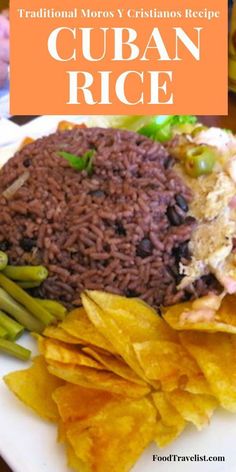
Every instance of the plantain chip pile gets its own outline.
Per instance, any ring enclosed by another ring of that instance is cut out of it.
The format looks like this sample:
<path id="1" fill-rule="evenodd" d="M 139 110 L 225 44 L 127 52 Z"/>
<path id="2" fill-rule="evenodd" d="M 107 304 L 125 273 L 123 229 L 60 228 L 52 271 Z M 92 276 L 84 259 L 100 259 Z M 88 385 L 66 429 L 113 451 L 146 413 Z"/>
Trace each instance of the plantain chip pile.
<path id="1" fill-rule="evenodd" d="M 150 306 L 138 299 L 131 299 L 99 291 L 87 291 L 82 294 L 83 307 L 74 310 L 57 326 L 48 326 L 38 340 L 40 354 L 29 369 L 10 373 L 3 378 L 11 391 L 22 401 L 44 419 L 54 421 L 58 426 L 58 440 L 65 444 L 68 466 L 78 472 L 128 472 L 148 445 L 154 440 L 159 447 L 165 447 L 181 434 L 189 423 L 199 430 L 208 425 L 214 410 L 219 406 L 236 413 L 236 296 L 226 296 L 217 311 L 204 320 L 203 311 L 196 313 L 190 302 L 166 308 L 161 318 Z M 191 314 L 188 320 L 186 313 Z"/>

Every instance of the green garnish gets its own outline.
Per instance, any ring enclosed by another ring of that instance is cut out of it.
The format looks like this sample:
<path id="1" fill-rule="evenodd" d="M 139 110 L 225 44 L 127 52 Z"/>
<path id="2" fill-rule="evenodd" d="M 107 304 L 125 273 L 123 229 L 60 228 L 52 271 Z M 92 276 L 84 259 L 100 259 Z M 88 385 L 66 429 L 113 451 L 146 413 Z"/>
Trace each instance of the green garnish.
<path id="1" fill-rule="evenodd" d="M 190 115 L 184 115 L 180 116 L 176 115 L 157 115 L 152 118 L 149 123 L 144 126 L 138 130 L 138 133 L 146 136 L 156 141 L 163 142 L 170 140 L 173 136 L 174 132 L 174 128 L 185 125 L 194 125 L 198 119 L 194 116 Z"/>
<path id="2" fill-rule="evenodd" d="M 89 175 L 91 175 L 93 171 L 93 160 L 95 152 L 95 150 L 90 150 L 86 152 L 81 156 L 79 156 L 63 151 L 59 151 L 58 154 L 61 158 L 62 157 L 68 161 L 71 166 L 75 169 L 79 171 L 81 171 L 85 170 L 88 174 Z"/>

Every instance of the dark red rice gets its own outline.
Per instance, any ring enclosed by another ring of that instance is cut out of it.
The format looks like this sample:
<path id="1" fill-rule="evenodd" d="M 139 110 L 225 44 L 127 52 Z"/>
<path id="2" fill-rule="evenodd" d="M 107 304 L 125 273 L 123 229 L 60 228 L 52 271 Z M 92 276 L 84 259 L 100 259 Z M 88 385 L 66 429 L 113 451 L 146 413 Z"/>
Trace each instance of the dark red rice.
<path id="1" fill-rule="evenodd" d="M 183 292 L 177 293 L 176 286 L 180 279 L 177 267 L 178 255 L 183 244 L 189 240 L 194 222 L 176 204 L 175 195 L 181 195 L 187 203 L 191 197 L 190 191 L 172 169 L 167 151 L 158 143 L 132 132 L 122 130 L 91 128 L 59 132 L 38 140 L 19 151 L 4 167 L 0 173 L 0 248 L 6 248 L 12 264 L 41 263 L 48 267 L 50 275 L 40 290 L 40 295 L 75 304 L 80 304 L 80 293 L 85 289 L 99 289 L 129 296 L 139 296 L 154 306 L 172 303 L 186 296 Z M 95 149 L 94 174 L 90 177 L 84 172 L 75 171 L 57 152 L 63 150 L 80 156 L 89 149 Z M 2 195 L 3 191 L 28 169 L 30 178 L 8 202 Z M 202 281 L 197 294 L 205 293 L 207 284 Z M 177 221 L 171 221 L 174 212 L 177 216 Z"/>

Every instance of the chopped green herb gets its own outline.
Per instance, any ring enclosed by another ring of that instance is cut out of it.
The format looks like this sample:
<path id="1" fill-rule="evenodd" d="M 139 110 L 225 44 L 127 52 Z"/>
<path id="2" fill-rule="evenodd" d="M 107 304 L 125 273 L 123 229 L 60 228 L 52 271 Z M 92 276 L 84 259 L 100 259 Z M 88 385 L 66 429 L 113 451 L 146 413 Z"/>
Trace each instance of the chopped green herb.
<path id="1" fill-rule="evenodd" d="M 81 156 L 79 156 L 63 151 L 59 151 L 58 154 L 61 158 L 62 157 L 68 161 L 71 166 L 75 169 L 79 171 L 83 171 L 83 170 L 87 171 L 88 175 L 91 175 L 93 171 L 93 160 L 95 152 L 95 150 L 90 150 L 86 152 Z"/>

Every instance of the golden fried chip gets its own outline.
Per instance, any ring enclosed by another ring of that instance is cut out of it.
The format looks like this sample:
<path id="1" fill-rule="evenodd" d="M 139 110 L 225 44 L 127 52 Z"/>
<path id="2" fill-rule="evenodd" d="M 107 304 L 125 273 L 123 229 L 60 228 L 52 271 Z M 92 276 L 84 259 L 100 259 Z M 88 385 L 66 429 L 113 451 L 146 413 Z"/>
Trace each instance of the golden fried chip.
<path id="1" fill-rule="evenodd" d="M 213 393 L 219 401 L 222 406 L 229 411 L 236 412 L 236 338 L 234 335 L 223 333 L 215 333 L 185 332 L 180 335 L 181 342 L 195 359 L 207 380 Z"/>
<path id="2" fill-rule="evenodd" d="M 34 359 L 32 367 L 22 370 L 10 373 L 4 376 L 4 381 L 12 392 L 26 405 L 33 409 L 40 416 L 45 419 L 56 421 L 59 417 L 56 405 L 52 398 L 52 394 L 56 388 L 64 384 L 62 380 L 52 375 L 48 372 L 46 363 L 43 357 L 39 356 Z"/>
<path id="3" fill-rule="evenodd" d="M 146 447 L 150 443 L 154 436 L 154 432 L 156 417 L 156 411 L 151 401 L 147 399 L 143 399 L 136 401 L 131 401 L 125 400 L 107 405 L 95 416 L 85 421 L 71 423 L 66 427 L 67 431 L 66 435 L 78 459 L 84 463 L 85 469 L 90 472 L 122 472 L 130 470 Z"/>
<path id="4" fill-rule="evenodd" d="M 166 392 L 166 398 L 174 407 L 183 418 L 186 421 L 193 423 L 199 430 L 208 425 L 211 417 L 214 411 L 218 404 L 217 400 L 212 396 L 208 395 L 194 394 L 178 389 L 171 392 Z"/>
<path id="5" fill-rule="evenodd" d="M 183 347 L 179 344 L 167 341 L 145 341 L 147 342 L 133 344 L 134 349 L 138 360 L 145 373 L 146 377 L 151 380 L 159 380 L 164 391 L 165 390 L 170 391 L 180 387 L 184 388 L 184 386 L 189 382 L 187 381 L 202 374 L 196 362 Z"/>
<path id="6" fill-rule="evenodd" d="M 61 443 L 66 441 L 66 426 L 63 421 L 59 419 L 57 423 L 57 441 Z"/>
<path id="7" fill-rule="evenodd" d="M 155 339 L 177 339 L 177 334 L 157 315 L 155 311 L 143 302 L 136 299 L 127 299 L 119 296 L 96 291 L 86 291 L 82 296 L 82 302 L 91 321 L 96 327 L 100 333 L 110 341 L 117 352 L 125 361 L 137 375 L 146 380 L 145 374 L 138 361 L 132 343 L 144 340 Z"/>
<path id="8" fill-rule="evenodd" d="M 226 296 L 223 300 L 219 309 L 215 311 L 207 308 L 203 309 L 197 309 L 192 307 L 192 302 L 183 303 L 172 306 L 165 310 L 163 318 L 173 329 L 182 331 L 189 330 L 199 331 L 236 333 L 236 318 L 234 315 L 234 309 L 236 298 L 233 296 Z"/>
<path id="9" fill-rule="evenodd" d="M 87 312 L 89 317 L 96 327 L 99 332 L 100 333 L 109 340 L 114 348 L 118 353 L 122 357 L 135 373 L 145 380 L 145 375 L 138 362 L 132 345 L 128 336 L 122 330 L 116 322 L 110 315 L 108 312 L 104 312 L 100 307 L 84 294 L 82 294 L 82 301 L 85 308 Z"/>
<path id="10" fill-rule="evenodd" d="M 213 395 L 213 393 L 209 385 L 209 384 L 203 374 L 204 373 L 200 373 L 200 374 L 192 376 L 193 377 L 188 378 L 186 382 L 182 383 L 180 381 L 180 388 L 190 393 L 196 394 L 200 394 Z"/>
<path id="11" fill-rule="evenodd" d="M 68 466 L 77 472 L 91 472 L 91 467 L 80 460 L 76 455 L 73 448 L 72 447 L 68 442 L 66 442 L 66 446 L 67 458 Z"/>
<path id="12" fill-rule="evenodd" d="M 55 339 L 69 344 L 79 344 L 79 340 L 75 337 L 69 334 L 59 326 L 47 326 L 44 331 L 43 334 L 45 336 L 49 338 Z"/>
<path id="13" fill-rule="evenodd" d="M 142 385 L 145 385 L 145 383 L 122 359 L 108 354 L 104 352 L 103 353 L 89 347 L 84 347 L 86 348 L 82 348 L 83 351 L 91 356 L 104 366 L 104 369 L 108 370 L 118 375 L 123 378 Z"/>
<path id="14" fill-rule="evenodd" d="M 218 311 L 217 312 L 217 319 L 223 323 L 225 323 L 231 327 L 234 327 L 236 331 L 236 295 L 226 295 L 222 301 L 221 305 Z M 230 331 L 231 333 L 236 332 L 234 331 Z"/>
<path id="15" fill-rule="evenodd" d="M 90 389 L 82 387 L 78 385 L 67 384 L 64 386 L 60 387 L 53 392 L 53 398 L 58 408 L 60 416 L 64 422 L 74 421 L 75 420 L 88 418 L 94 415 L 110 402 L 117 398 L 117 396 L 109 392 L 101 390 Z"/>
<path id="16" fill-rule="evenodd" d="M 160 419 L 157 419 L 157 422 L 155 430 L 155 440 L 158 446 L 161 447 L 165 446 L 170 443 L 180 435 L 186 426 L 186 422 L 183 418 L 173 406 L 167 399 L 165 393 L 161 392 L 157 392 L 152 395 L 154 403 L 160 415 Z"/>
<path id="17" fill-rule="evenodd" d="M 69 364 L 66 365 L 55 361 L 50 361 L 48 367 L 50 373 L 68 382 L 88 388 L 91 388 L 100 390 L 104 390 L 124 396 L 132 398 L 138 398 L 148 394 L 150 390 L 148 386 L 142 386 L 124 379 L 111 372 L 93 369 L 88 367 L 76 366 Z"/>
<path id="18" fill-rule="evenodd" d="M 38 340 L 38 344 L 40 353 L 42 353 L 47 361 L 57 361 L 64 364 L 71 364 L 85 366 L 97 369 L 103 370 L 104 368 L 100 363 L 88 356 L 83 353 L 82 350 L 77 347 L 71 346 L 61 342 L 55 340 L 47 339 L 41 336 L 40 336 Z"/>
<path id="19" fill-rule="evenodd" d="M 152 307 L 146 304 L 143 300 L 135 298 L 129 298 L 100 291 L 86 291 L 85 295 L 97 305 L 101 309 L 106 313 L 107 317 L 116 322 L 124 334 L 128 335 L 132 343 L 139 342 L 143 342 L 147 340 L 155 340 L 159 339 L 173 341 L 177 340 L 177 335 L 157 313 Z M 90 317 L 90 313 L 87 314 Z M 94 321 L 90 318 L 92 322 Z"/>
<path id="20" fill-rule="evenodd" d="M 69 313 L 64 321 L 60 323 L 60 327 L 70 335 L 77 339 L 79 344 L 89 344 L 103 349 L 114 354 L 115 352 L 113 347 L 110 342 L 106 338 L 101 335 L 91 322 L 84 309 L 82 308 L 78 308 Z"/>

